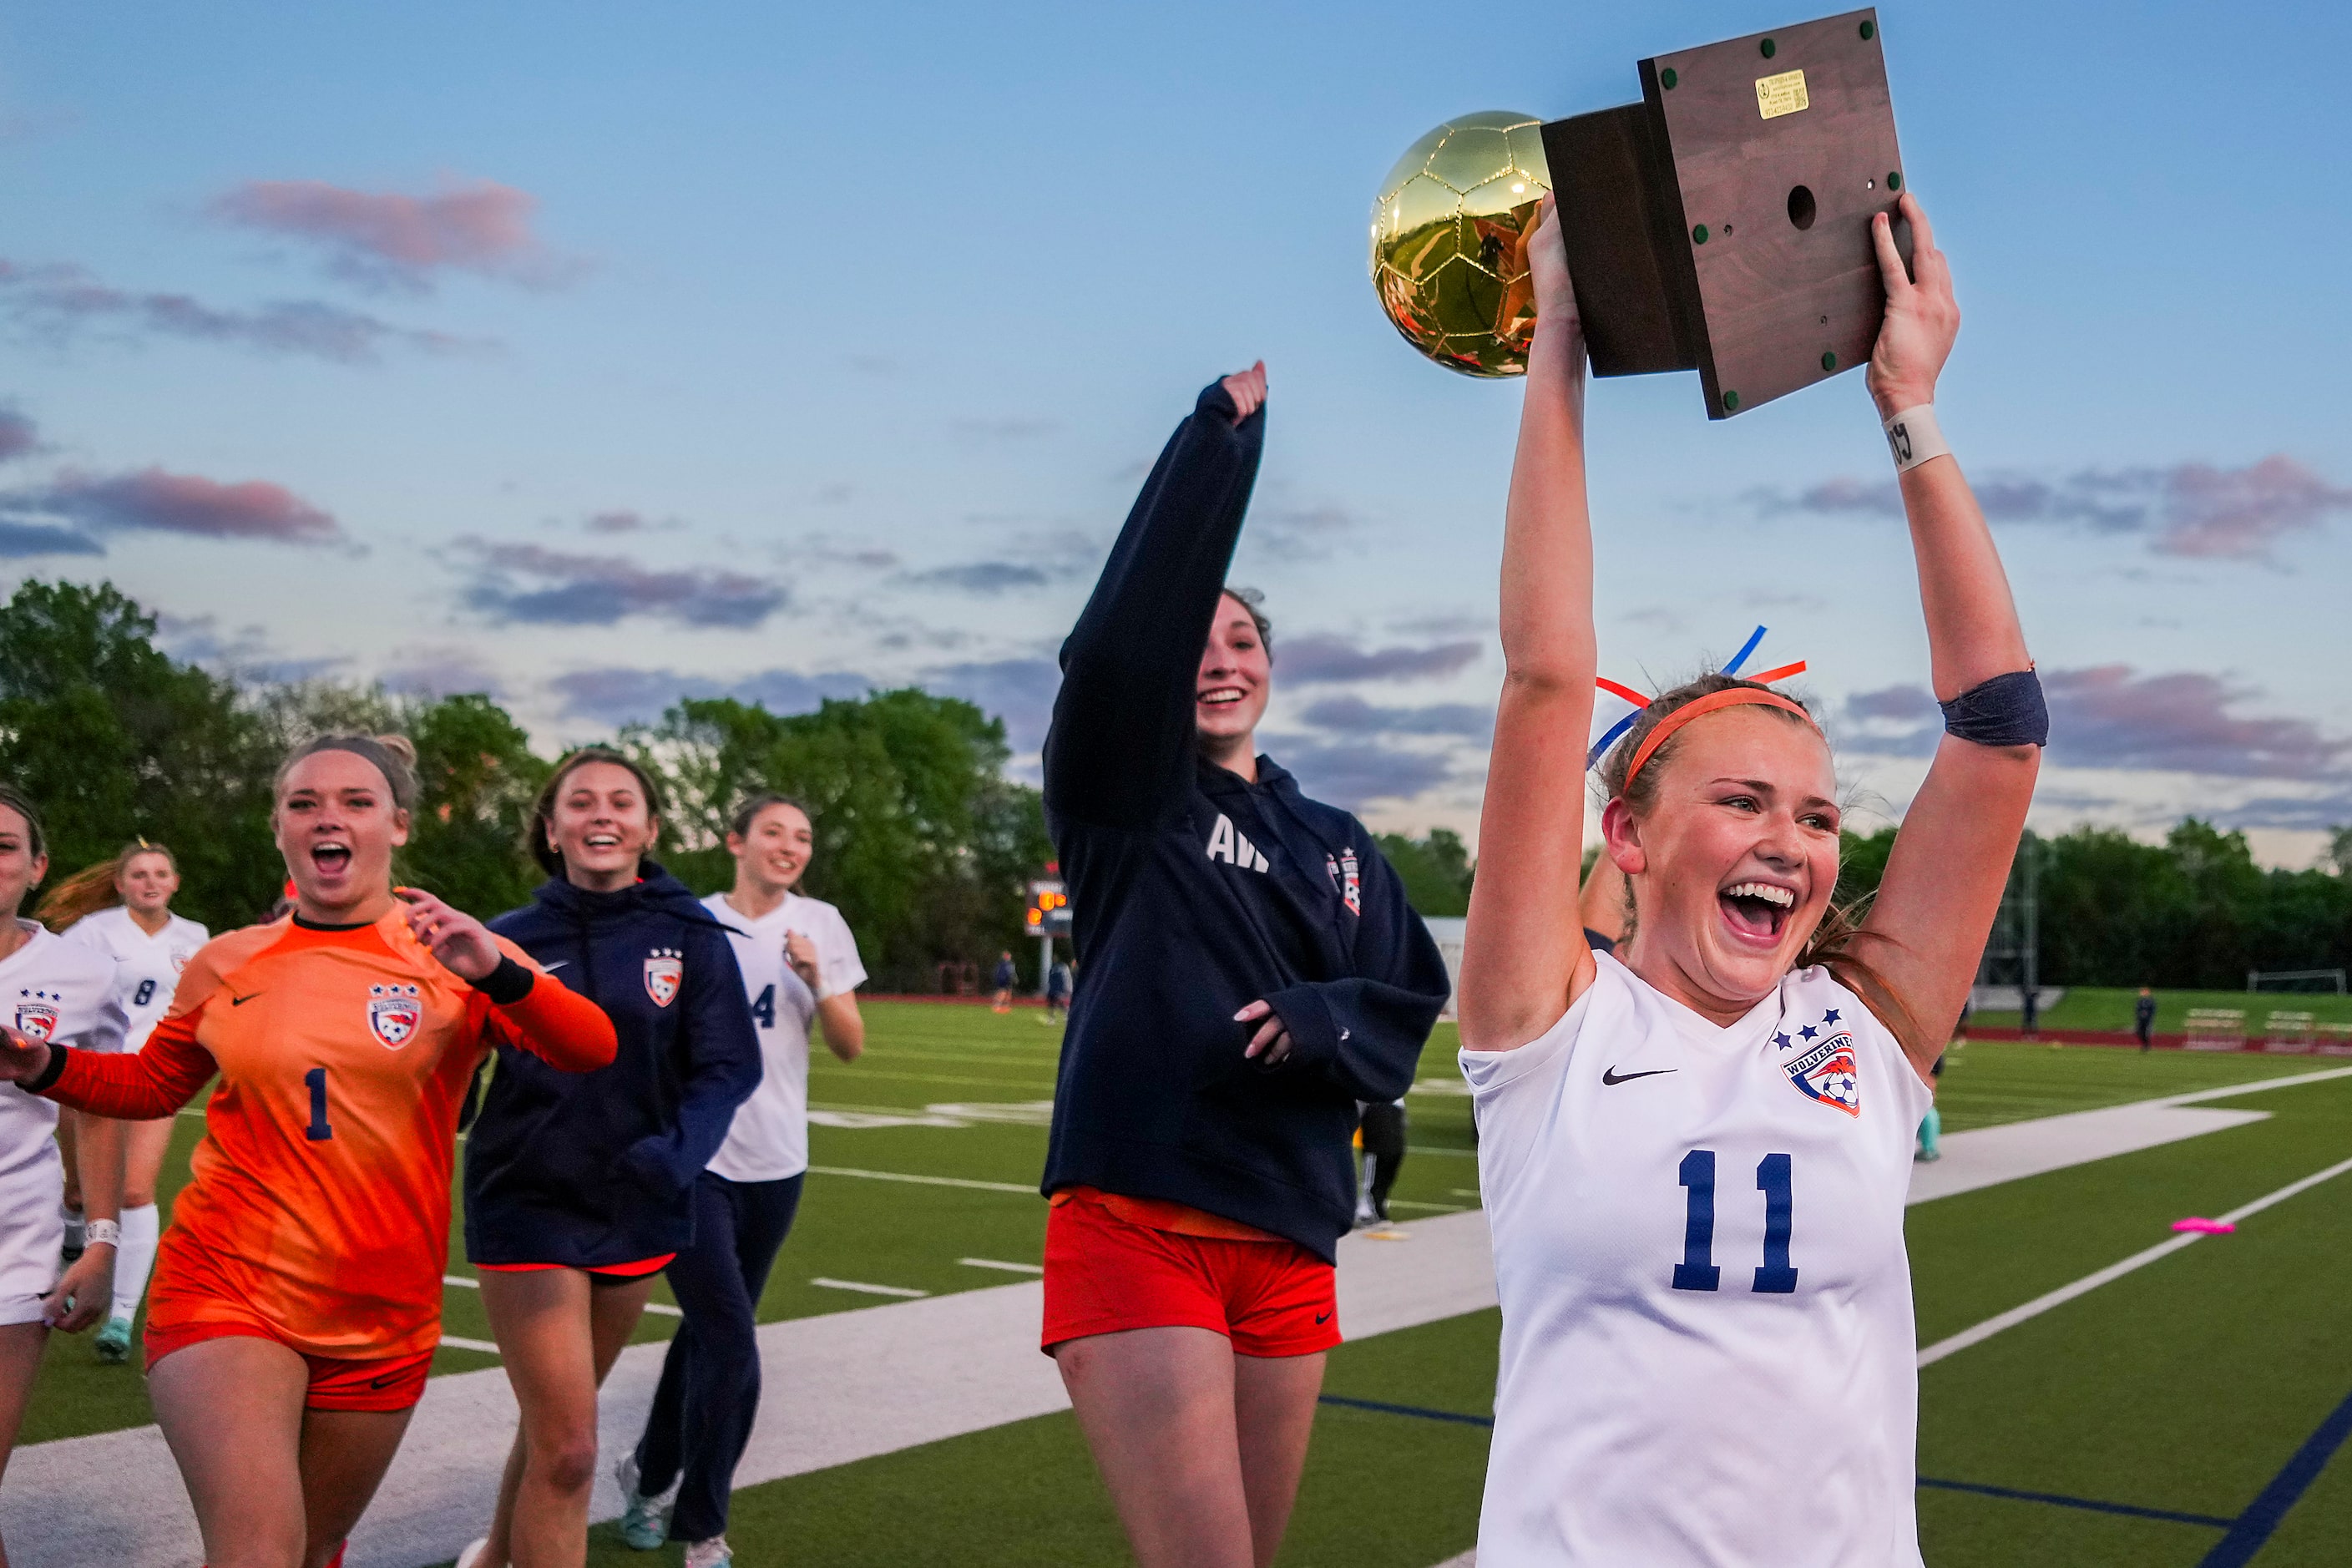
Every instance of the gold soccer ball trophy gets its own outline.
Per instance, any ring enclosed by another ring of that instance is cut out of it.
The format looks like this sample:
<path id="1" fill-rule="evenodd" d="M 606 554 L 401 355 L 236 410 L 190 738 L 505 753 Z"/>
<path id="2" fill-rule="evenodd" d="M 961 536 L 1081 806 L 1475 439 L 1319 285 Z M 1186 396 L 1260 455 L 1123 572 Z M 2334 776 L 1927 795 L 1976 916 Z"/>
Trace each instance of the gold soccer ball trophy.
<path id="1" fill-rule="evenodd" d="M 1395 164 L 1381 186 L 1370 226 L 1370 274 L 1384 312 L 1406 341 L 1433 360 L 1464 374 L 1489 378 L 1523 374 L 1537 314 L 1525 255 L 1525 237 L 1550 185 L 1538 117 L 1492 110 L 1456 117 L 1421 138 Z"/>

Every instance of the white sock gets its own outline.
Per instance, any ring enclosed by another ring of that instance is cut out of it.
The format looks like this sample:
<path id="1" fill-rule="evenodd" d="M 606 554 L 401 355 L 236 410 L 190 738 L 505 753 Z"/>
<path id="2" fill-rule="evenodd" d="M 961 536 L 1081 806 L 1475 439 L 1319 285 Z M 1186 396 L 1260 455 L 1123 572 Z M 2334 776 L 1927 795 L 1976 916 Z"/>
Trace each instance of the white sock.
<path id="1" fill-rule="evenodd" d="M 114 1279 L 115 1292 L 111 1315 L 116 1318 L 130 1319 L 135 1316 L 146 1287 L 158 1248 L 159 1221 L 157 1205 L 151 1204 L 121 1209 L 120 1218 L 121 1233 Z"/>
<path id="2" fill-rule="evenodd" d="M 61 1202 L 60 1210 L 64 1217 L 65 1228 L 64 1247 L 69 1251 L 79 1251 L 86 1244 L 84 1211 L 66 1205 Z"/>

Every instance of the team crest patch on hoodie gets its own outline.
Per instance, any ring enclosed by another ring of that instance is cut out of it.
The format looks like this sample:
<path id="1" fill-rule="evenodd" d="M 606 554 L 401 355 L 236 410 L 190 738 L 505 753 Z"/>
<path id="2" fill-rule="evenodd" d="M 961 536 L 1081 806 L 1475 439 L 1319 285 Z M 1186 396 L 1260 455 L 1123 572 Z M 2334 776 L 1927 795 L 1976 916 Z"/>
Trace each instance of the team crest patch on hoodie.
<path id="1" fill-rule="evenodd" d="M 398 1049 L 414 1038 L 422 1022 L 421 988 L 415 984 L 386 984 L 371 985 L 367 1020 L 372 1033 L 387 1049 Z"/>
<path id="2" fill-rule="evenodd" d="M 30 1037 L 46 1042 L 52 1038 L 61 1016 L 62 994 L 37 988 L 21 989 L 15 1012 L 15 1026 L 17 1031 Z"/>
<path id="3" fill-rule="evenodd" d="M 666 1008 L 674 1001 L 682 987 L 683 973 L 682 954 L 677 950 L 656 949 L 646 958 L 644 968 L 644 982 L 648 995 L 657 1006 Z"/>
<path id="4" fill-rule="evenodd" d="M 1327 870 L 1349 913 L 1361 916 L 1361 893 L 1360 864 L 1351 846 L 1336 857 L 1327 854 Z"/>

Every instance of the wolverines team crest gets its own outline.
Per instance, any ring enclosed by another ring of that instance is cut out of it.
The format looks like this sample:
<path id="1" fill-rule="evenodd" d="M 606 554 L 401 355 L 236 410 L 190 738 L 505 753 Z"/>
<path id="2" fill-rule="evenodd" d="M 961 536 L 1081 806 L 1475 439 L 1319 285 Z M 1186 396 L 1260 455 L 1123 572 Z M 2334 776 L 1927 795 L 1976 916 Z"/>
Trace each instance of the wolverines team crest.
<path id="1" fill-rule="evenodd" d="M 657 1006 L 667 1008 L 676 997 L 682 986 L 683 972 L 682 954 L 676 950 L 657 949 L 648 955 L 644 963 L 644 982 L 648 994 Z"/>
<path id="2" fill-rule="evenodd" d="M 388 1049 L 399 1049 L 414 1037 L 422 1023 L 421 989 L 417 984 L 394 983 L 371 985 L 367 1021 L 372 1034 Z"/>
<path id="3" fill-rule="evenodd" d="M 32 1038 L 46 1042 L 52 1038 L 60 1017 L 61 994 L 37 988 L 21 988 L 15 1012 L 15 1026 L 17 1031 Z"/>
<path id="4" fill-rule="evenodd" d="M 1795 1038 L 1787 1034 L 1775 1035 L 1775 1042 L 1784 1050 L 1803 1047 L 1799 1055 L 1780 1064 L 1792 1084 L 1811 1100 L 1858 1118 L 1860 1111 L 1859 1077 L 1853 1037 L 1843 1030 L 1827 1032 L 1838 1020 L 1837 1010 L 1832 1009 L 1820 1026 L 1807 1026 L 1797 1031 Z"/>

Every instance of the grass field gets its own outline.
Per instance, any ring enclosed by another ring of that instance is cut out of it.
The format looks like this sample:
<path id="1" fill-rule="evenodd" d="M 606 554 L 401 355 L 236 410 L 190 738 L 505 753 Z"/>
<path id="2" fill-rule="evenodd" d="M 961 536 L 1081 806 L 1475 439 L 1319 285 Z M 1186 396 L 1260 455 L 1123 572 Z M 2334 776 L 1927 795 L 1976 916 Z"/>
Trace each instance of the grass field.
<path id="1" fill-rule="evenodd" d="M 2352 1175 L 2348 1173 L 1923 1370 L 1920 1524 L 1931 1565 L 2332 1564 L 2352 1562 L 2352 1456 L 2336 1454 L 2259 1542 L 2260 1500 L 2333 1417 L 2352 1423 Z M 873 1004 L 868 1057 L 846 1068 L 821 1057 L 813 1078 L 814 1162 L 800 1219 L 761 1308 L 771 1321 L 859 1309 L 892 1299 L 847 1287 L 937 1294 L 1006 1284 L 1015 1274 L 967 1260 L 1035 1266 L 1046 1212 L 1034 1194 L 1059 1035 L 1027 1010 L 999 1017 L 983 1007 Z M 2268 1118 L 2221 1132 L 1915 1206 L 1908 1226 L 1922 1344 L 1931 1343 L 2165 1241 L 2177 1216 L 2219 1215 L 2352 1156 L 2352 1078 L 2269 1090 L 2226 1102 Z M 730 1532 L 741 1562 L 844 1564 L 1116 1564 L 1126 1559 L 1109 1507 L 1067 1414 L 1034 1418 L 742 1490 Z M 1349 1343 L 1332 1360 L 1323 1409 L 1284 1563 L 1428 1568 L 1472 1545 L 1492 1405 L 1496 1317 L 1486 1311 Z M 2192 1055 L 1978 1042 L 1952 1057 L 1940 1093 L 1949 1131 L 2342 1066 L 2326 1058 Z M 1469 1101 L 1458 1090 L 1445 1027 L 1425 1058 L 1398 1204 L 1405 1221 L 1476 1206 Z M 136 1373 L 93 1363 L 86 1339 L 56 1339 L 26 1426 L 26 1443 L 142 1424 L 150 1419 Z M 451 1286 L 446 1331 L 488 1340 L 477 1292 Z M 641 1566 L 676 1559 L 628 1552 L 606 1526 L 596 1531 L 592 1562 Z M 494 1367 L 495 1356 L 445 1347 L 437 1371 Z M 169 1185 L 180 1181 L 200 1122 L 184 1117 Z M 676 1320 L 649 1315 L 640 1337 L 666 1338 Z"/>
<path id="2" fill-rule="evenodd" d="M 2158 1005 L 2154 1029 L 2159 1033 L 2180 1033 L 2190 1008 L 2224 1008 L 2243 1010 L 2250 1031 L 2260 1031 L 2273 1010 L 2308 1012 L 2318 1022 L 2352 1022 L 2352 996 L 2310 993 L 2166 990 L 2154 993 Z M 2125 1034 L 2132 1030 L 2137 991 L 2129 988 L 2070 987 L 2058 1004 L 2039 1016 L 2040 1026 L 2053 1029 L 2103 1030 Z M 1982 1011 L 1972 1016 L 1972 1024 L 1986 1027 L 2017 1027 L 2020 1014 Z"/>

